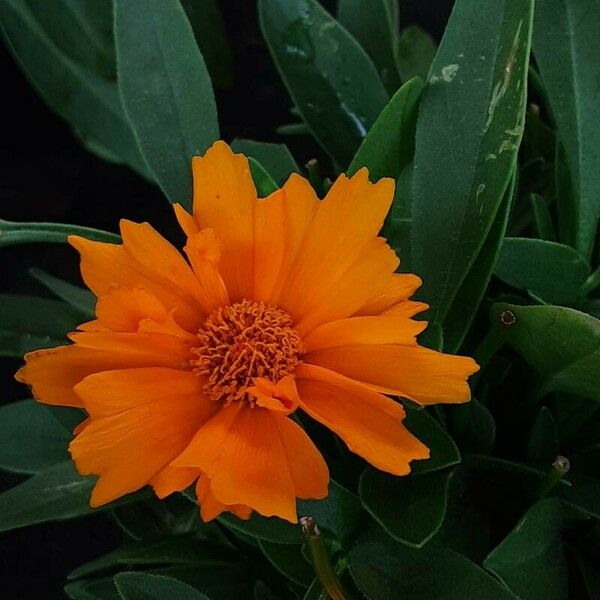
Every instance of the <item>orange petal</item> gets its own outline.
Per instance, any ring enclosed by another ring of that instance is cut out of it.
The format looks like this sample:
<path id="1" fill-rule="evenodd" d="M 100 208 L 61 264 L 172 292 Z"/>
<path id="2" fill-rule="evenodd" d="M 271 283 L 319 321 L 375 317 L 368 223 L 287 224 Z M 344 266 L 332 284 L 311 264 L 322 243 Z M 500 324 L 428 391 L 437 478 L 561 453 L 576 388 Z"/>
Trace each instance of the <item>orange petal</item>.
<path id="1" fill-rule="evenodd" d="M 399 273 L 394 273 L 378 293 L 374 295 L 357 311 L 356 315 L 377 315 L 402 301 L 411 297 L 417 289 L 421 286 L 422 282 L 421 278 L 413 274 Z"/>
<path id="2" fill-rule="evenodd" d="M 327 465 L 322 456 L 310 438 L 295 421 L 281 414 L 273 414 L 273 424 L 277 430 L 287 458 L 287 462 L 294 487 L 296 497 L 307 499 L 320 499 L 327 496 L 329 479 L 329 473 Z"/>
<path id="3" fill-rule="evenodd" d="M 293 481 L 291 477 L 286 454 L 273 420 L 274 413 L 267 409 L 234 403 L 225 407 L 200 430 L 186 449 L 174 462 L 174 466 L 187 466 L 200 468 L 210 480 L 210 487 L 217 500 L 226 505 L 243 504 L 266 516 L 278 516 L 292 522 L 297 522 L 296 506 Z"/>
<path id="4" fill-rule="evenodd" d="M 17 380 L 31 386 L 35 398 L 43 403 L 81 407 L 82 401 L 74 392 L 73 387 L 90 374 L 114 369 L 150 366 L 163 366 L 177 369 L 188 366 L 189 346 L 174 338 L 167 336 L 160 336 L 145 334 L 120 334 L 109 332 L 87 332 L 73 335 L 84 336 L 85 344 L 64 346 L 32 352 L 25 355 L 26 364 L 16 374 Z M 94 338 L 94 343 L 89 342 L 90 337 Z"/>
<path id="5" fill-rule="evenodd" d="M 298 257 L 291 269 L 282 291 L 280 304 L 298 319 L 306 315 L 308 310 L 318 305 L 317 297 L 322 294 L 323 286 L 333 286 L 340 278 L 361 256 L 374 240 L 380 230 L 393 198 L 394 182 L 390 179 L 383 179 L 375 184 L 369 183 L 367 169 L 362 169 L 349 179 L 342 175 L 336 181 L 319 207 L 302 242 Z M 378 290 L 384 285 L 379 283 Z"/>
<path id="6" fill-rule="evenodd" d="M 404 300 L 391 306 L 380 313 L 380 316 L 401 317 L 410 318 L 420 313 L 429 309 L 429 305 L 425 303 L 408 300 Z"/>
<path id="7" fill-rule="evenodd" d="M 201 473 L 198 469 L 188 468 L 180 468 L 167 465 L 153 477 L 149 481 L 150 485 L 152 486 L 157 497 L 162 499 L 176 492 L 180 492 L 188 488 L 199 477 Z"/>
<path id="8" fill-rule="evenodd" d="M 254 211 L 257 195 L 246 157 L 232 152 L 228 145 L 221 141 L 216 141 L 203 157 L 194 157 L 192 165 L 194 178 L 194 216 L 201 227 L 213 229 L 218 239 L 223 243 L 224 251 L 220 266 L 220 271 L 232 302 L 236 302 L 252 297 L 254 278 Z"/>
<path id="9" fill-rule="evenodd" d="M 218 266 L 222 253 L 222 244 L 216 238 L 212 229 L 205 229 L 189 236 L 185 251 L 197 277 L 207 306 L 211 313 L 215 308 L 229 304 L 227 289 L 219 272 Z"/>
<path id="10" fill-rule="evenodd" d="M 121 245 L 90 241 L 78 236 L 68 236 L 69 243 L 78 250 L 81 256 L 81 273 L 86 284 L 96 296 L 102 296 L 119 287 L 131 289 L 143 288 L 158 298 L 169 312 L 174 311 L 178 323 L 191 332 L 195 333 L 201 324 L 203 317 L 200 305 L 175 281 L 169 279 L 169 273 L 159 273 L 152 265 L 148 266 L 141 264 Z M 162 245 L 167 243 L 164 239 Z"/>
<path id="11" fill-rule="evenodd" d="M 206 405 L 200 401 L 193 402 L 188 395 L 174 395 L 139 404 L 128 410 L 109 417 L 94 420 L 70 443 L 70 451 L 79 472 L 83 475 L 95 474 L 99 476 L 90 501 L 91 506 L 100 506 L 144 486 L 163 469 L 183 450 L 206 419 Z M 123 394 L 129 393 L 125 387 Z"/>
<path id="12" fill-rule="evenodd" d="M 140 287 L 135 289 L 117 288 L 99 298 L 96 307 L 96 315 L 99 321 L 105 328 L 117 332 L 137 332 L 141 320 L 148 318 L 158 321 L 164 320 L 167 316 L 167 311 L 162 303 L 157 297 Z"/>
<path id="13" fill-rule="evenodd" d="M 277 190 L 256 205 L 255 224 L 255 276 L 254 299 L 277 304 L 290 269 L 297 259 L 301 245 L 320 204 L 319 199 L 307 180 L 297 174 L 292 174 L 280 190 Z"/>
<path id="14" fill-rule="evenodd" d="M 351 316 L 363 305 L 365 301 L 372 293 L 373 289 L 378 289 L 399 264 L 399 260 L 382 238 L 375 238 L 367 246 L 364 252 L 355 263 L 334 281 L 322 282 L 320 290 L 315 290 L 312 296 L 298 300 L 295 307 L 290 314 L 294 316 L 304 315 L 297 322 L 295 327 L 302 335 L 321 324 Z"/>
<path id="15" fill-rule="evenodd" d="M 88 413 L 94 420 L 113 416 L 141 405 L 175 396 L 181 399 L 187 398 L 190 403 L 197 404 L 197 410 L 204 414 L 204 421 L 209 418 L 220 408 L 217 404 L 205 398 L 203 391 L 203 381 L 192 372 L 158 367 L 139 368 L 105 371 L 88 376 L 75 386 L 75 392 L 81 398 Z"/>
<path id="16" fill-rule="evenodd" d="M 293 375 L 287 375 L 275 384 L 264 377 L 258 377 L 254 378 L 254 386 L 248 387 L 247 392 L 256 399 L 256 404 L 262 408 L 266 408 L 287 414 L 291 413 L 297 408 L 299 399 Z"/>
<path id="17" fill-rule="evenodd" d="M 321 366 L 366 384 L 382 392 L 403 396 L 421 404 L 450 403 L 459 403 L 468 401 L 472 395 L 466 379 L 480 368 L 471 358 L 445 354 L 418 346 L 405 346 L 394 344 L 359 345 L 318 350 L 302 357 L 308 363 Z"/>
<path id="18" fill-rule="evenodd" d="M 416 345 L 416 336 L 424 330 L 427 324 L 423 321 L 413 321 L 407 318 L 401 317 L 369 316 L 359 316 L 330 322 L 322 325 L 311 331 L 303 340 L 304 347 L 306 352 L 329 348 L 352 345 L 375 344 L 388 344 L 393 343 L 409 345 Z"/>
<path id="19" fill-rule="evenodd" d="M 204 522 L 210 521 L 217 517 L 224 512 L 231 512 L 241 519 L 246 520 L 250 518 L 252 511 L 250 507 L 238 504 L 232 505 L 226 505 L 218 501 L 210 489 L 210 481 L 206 476 L 202 476 L 198 481 L 196 487 L 196 494 L 200 508 L 201 516 Z"/>
<path id="20" fill-rule="evenodd" d="M 301 400 L 301 409 L 339 435 L 353 452 L 360 455 L 377 468 L 396 475 L 406 475 L 410 470 L 410 460 L 429 458 L 429 450 L 401 424 L 406 414 L 401 405 L 388 398 L 357 383 L 325 369 L 303 364 L 296 369 L 297 383 Z"/>
<path id="21" fill-rule="evenodd" d="M 180 204 L 176 203 L 173 206 L 176 217 L 179 224 L 185 234 L 189 237 L 196 233 L 200 231 L 198 224 L 192 215 L 185 210 Z"/>

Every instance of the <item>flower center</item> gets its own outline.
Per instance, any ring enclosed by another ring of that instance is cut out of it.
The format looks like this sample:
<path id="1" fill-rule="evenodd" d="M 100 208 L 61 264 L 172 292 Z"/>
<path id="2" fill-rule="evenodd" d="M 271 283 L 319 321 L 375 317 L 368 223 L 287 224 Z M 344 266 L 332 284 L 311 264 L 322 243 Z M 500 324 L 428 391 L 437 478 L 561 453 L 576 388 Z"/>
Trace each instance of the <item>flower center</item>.
<path id="1" fill-rule="evenodd" d="M 272 305 L 247 300 L 216 309 L 207 319 L 198 333 L 199 345 L 192 350 L 194 357 L 190 362 L 197 374 L 207 378 L 204 390 L 212 400 L 227 404 L 234 401 L 248 400 L 247 387 L 252 386 L 254 377 L 264 377 L 275 383 L 285 376 L 292 374 L 303 350 L 301 337 L 292 327 L 292 320 L 286 312 Z"/>

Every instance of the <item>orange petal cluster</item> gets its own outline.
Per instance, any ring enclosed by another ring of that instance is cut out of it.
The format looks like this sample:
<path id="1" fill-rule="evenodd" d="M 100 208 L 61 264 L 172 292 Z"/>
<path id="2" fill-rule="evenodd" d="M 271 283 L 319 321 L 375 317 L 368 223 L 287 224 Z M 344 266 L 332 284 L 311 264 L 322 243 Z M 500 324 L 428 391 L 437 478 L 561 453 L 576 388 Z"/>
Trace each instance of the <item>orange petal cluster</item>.
<path id="1" fill-rule="evenodd" d="M 43 403 L 83 408 L 89 417 L 77 430 L 69 449 L 80 473 L 99 476 L 90 501 L 96 507 L 150 484 L 160 498 L 195 484 L 203 519 L 210 520 L 226 510 L 247 519 L 253 511 L 297 522 L 296 498 L 319 499 L 327 495 L 329 477 L 327 464 L 294 415 L 298 409 L 337 433 L 350 449 L 381 470 L 400 476 L 409 473 L 411 460 L 427 459 L 430 450 L 404 427 L 405 409 L 388 395 L 401 396 L 419 404 L 461 403 L 471 398 L 467 378 L 479 368 L 472 359 L 440 353 L 419 346 L 416 337 L 427 324 L 411 318 L 428 307 L 409 298 L 421 283 L 416 275 L 395 273 L 400 261 L 379 233 L 393 197 L 394 183 L 387 178 L 371 184 L 365 168 L 351 178 L 341 175 L 321 201 L 306 180 L 296 174 L 266 199 L 258 199 L 245 156 L 234 154 L 224 142 L 216 142 L 204 156 L 193 159 L 194 193 L 193 215 L 176 205 L 176 216 L 187 237 L 185 258 L 147 223 L 121 222 L 122 245 L 108 244 L 73 236 L 68 240 L 80 252 L 82 278 L 98 298 L 95 318 L 70 335 L 73 344 L 30 353 L 16 378 L 32 387 L 35 398 Z"/>

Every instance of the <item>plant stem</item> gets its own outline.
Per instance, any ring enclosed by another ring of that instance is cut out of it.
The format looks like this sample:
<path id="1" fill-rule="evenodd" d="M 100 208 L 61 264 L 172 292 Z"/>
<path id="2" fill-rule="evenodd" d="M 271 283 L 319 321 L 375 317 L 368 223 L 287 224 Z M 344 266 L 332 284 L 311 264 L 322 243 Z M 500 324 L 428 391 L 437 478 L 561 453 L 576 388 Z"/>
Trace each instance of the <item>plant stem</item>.
<path id="1" fill-rule="evenodd" d="M 343 588 L 332 566 L 324 541 L 317 524 L 311 516 L 300 517 L 300 523 L 303 535 L 306 540 L 316 574 L 323 587 L 326 590 L 333 600 L 348 600 L 348 597 Z"/>

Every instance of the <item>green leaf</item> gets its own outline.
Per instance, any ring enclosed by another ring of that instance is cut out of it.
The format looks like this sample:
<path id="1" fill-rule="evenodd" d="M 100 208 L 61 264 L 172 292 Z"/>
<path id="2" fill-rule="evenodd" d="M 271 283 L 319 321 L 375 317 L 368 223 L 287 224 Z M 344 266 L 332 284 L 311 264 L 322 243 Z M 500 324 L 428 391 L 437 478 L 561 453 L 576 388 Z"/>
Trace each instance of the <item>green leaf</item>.
<path id="1" fill-rule="evenodd" d="M 31 296 L 11 294 L 0 294 L 0 356 L 8 356 L 20 358 L 27 352 L 42 348 L 49 348 L 67 343 L 66 334 L 76 328 L 82 322 L 80 313 L 61 301 L 47 299 Z"/>
<path id="2" fill-rule="evenodd" d="M 249 156 L 248 161 L 251 173 L 257 192 L 258 198 L 265 198 L 278 189 L 278 186 L 271 176 L 258 161 Z"/>
<path id="3" fill-rule="evenodd" d="M 25 473 L 37 473 L 69 458 L 67 447 L 72 437 L 69 431 L 60 424 L 46 407 L 33 400 L 18 401 L 0 407 L 0 468 L 10 471 Z"/>
<path id="4" fill-rule="evenodd" d="M 409 26 L 401 31 L 398 42 L 397 59 L 398 67 L 400 75 L 403 81 L 407 81 L 414 77 L 419 77 L 426 80 L 436 53 L 436 45 L 432 38 L 427 33 L 417 26 Z"/>
<path id="5" fill-rule="evenodd" d="M 513 195 L 517 176 L 513 176 L 501 204 L 495 217 L 494 222 L 476 259 L 464 279 L 454 298 L 443 323 L 444 337 L 444 351 L 451 353 L 458 352 L 481 303 L 491 278 L 492 272 L 505 234 L 510 213 L 513 203 Z"/>
<path id="6" fill-rule="evenodd" d="M 471 401 L 465 404 L 448 407 L 447 416 L 449 420 L 453 425 L 452 432 L 454 436 L 459 442 L 461 450 L 486 454 L 491 452 L 494 446 L 496 434 L 496 427 L 494 417 L 486 406 L 477 401 L 474 397 Z"/>
<path id="7" fill-rule="evenodd" d="M 259 0 L 259 16 L 262 32 L 275 63 L 295 105 L 303 119 L 324 149 L 343 167 L 349 164 L 356 150 L 388 100 L 387 94 L 372 62 L 353 37 L 314 0 Z"/>
<path id="8" fill-rule="evenodd" d="M 580 512 L 566 506 L 557 499 L 551 498 L 537 503 L 528 511 L 515 528 L 489 555 L 483 564 L 523 600 L 566 600 L 569 596 L 569 582 L 567 558 L 564 553 L 563 538 L 565 531 L 585 521 Z"/>
<path id="9" fill-rule="evenodd" d="M 320 529 L 328 531 L 337 539 L 344 543 L 351 538 L 361 523 L 363 514 L 360 499 L 333 480 L 330 480 L 328 493 L 327 497 L 321 500 L 298 500 L 298 516 L 312 516 L 317 523 Z"/>
<path id="10" fill-rule="evenodd" d="M 115 37 L 117 53 L 119 87 L 124 106 L 146 162 L 169 201 L 181 203 L 187 207 L 191 206 L 192 192 L 191 158 L 203 153 L 219 136 L 216 107 L 210 78 L 194 37 L 193 31 L 179 0 L 115 0 Z"/>
<path id="11" fill-rule="evenodd" d="M 422 98 L 416 136 L 411 235 L 412 267 L 424 280 L 421 296 L 431 305 L 431 320 L 442 323 L 458 290 L 481 250 L 509 184 L 523 131 L 527 72 L 531 34 L 532 0 L 486 0 L 484 9 L 480 0 L 457 0 L 431 70 L 428 83 Z"/>
<path id="12" fill-rule="evenodd" d="M 540 410 L 531 431 L 527 447 L 527 457 L 533 464 L 537 464 L 541 466 L 548 467 L 559 453 L 559 447 L 557 427 L 551 412 L 548 408 L 544 406 Z"/>
<path id="13" fill-rule="evenodd" d="M 65 586 L 64 590 L 67 596 L 73 600 L 123 600 L 116 587 L 113 578 L 109 577 L 96 580 L 80 581 L 71 582 Z"/>
<path id="14" fill-rule="evenodd" d="M 539 239 L 519 238 L 505 238 L 500 251 L 494 270 L 495 275 L 509 285 L 528 291 L 552 303 L 569 303 L 575 301 L 581 294 L 581 289 L 589 274 L 589 267 L 581 255 L 571 247 L 554 242 Z"/>
<path id="15" fill-rule="evenodd" d="M 300 546 L 285 544 L 275 544 L 261 540 L 259 544 L 264 554 L 277 570 L 281 572 L 284 576 L 298 584 L 306 587 L 310 586 L 314 577 L 314 572 L 312 567 L 303 557 Z"/>
<path id="16" fill-rule="evenodd" d="M 399 30 L 399 14 L 397 0 L 338 0 L 338 20 L 356 39 L 369 55 L 378 71 L 380 77 L 389 93 L 393 94 L 400 85 L 400 79 L 397 67 L 396 60 Z"/>
<path id="17" fill-rule="evenodd" d="M 583 577 L 584 582 L 587 589 L 590 600 L 600 597 L 600 569 L 598 566 L 597 561 L 593 561 L 580 554 L 577 554 L 577 558 Z"/>
<path id="18" fill-rule="evenodd" d="M 572 309 L 554 306 L 519 306 L 501 303 L 493 306 L 492 317 L 494 324 L 502 338 L 532 366 L 541 376 L 543 384 L 539 391 L 540 396 L 552 390 L 559 390 L 583 396 L 600 402 L 600 321 L 593 317 Z"/>
<path id="19" fill-rule="evenodd" d="M 56 0 L 50 3 L 43 0 L 24 0 L 47 35 L 58 48 L 75 63 L 109 80 L 116 79 L 114 48 L 112 42 L 112 6 L 110 0 Z"/>
<path id="20" fill-rule="evenodd" d="M 299 172 L 300 170 L 288 148 L 283 144 L 277 144 L 237 138 L 233 140 L 231 146 L 234 151 L 242 153 L 257 160 L 271 176 L 278 185 L 282 185 L 287 179 L 292 172 Z"/>
<path id="21" fill-rule="evenodd" d="M 114 569 L 124 565 L 139 566 L 154 566 L 175 564 L 196 565 L 200 568 L 213 568 L 236 561 L 236 554 L 221 545 L 205 540 L 198 540 L 188 536 L 172 536 L 167 538 L 151 542 L 133 543 L 119 548 L 76 568 L 68 575 L 68 579 L 77 579 L 100 573 L 109 569 Z"/>
<path id="22" fill-rule="evenodd" d="M 369 468 L 362 474 L 359 485 L 359 493 L 364 506 L 375 520 L 395 539 L 409 546 L 420 548 L 434 536 L 442 525 L 446 513 L 448 485 L 452 471 L 444 471 L 414 476 L 397 477 Z"/>
<path id="23" fill-rule="evenodd" d="M 0 220 L 0 247 L 32 243 L 66 243 L 68 235 L 79 235 L 90 240 L 112 243 L 120 243 L 121 239 L 118 235 L 100 230 L 68 224 L 52 223 L 23 223 Z"/>
<path id="24" fill-rule="evenodd" d="M 232 52 L 225 26 L 217 0 L 180 0 L 195 34 L 195 38 L 206 64 L 214 86 L 222 88 L 229 88 L 233 83 L 233 59 Z"/>
<path id="25" fill-rule="evenodd" d="M 89 319 L 93 318 L 95 310 L 96 299 L 93 293 L 56 277 L 38 268 L 30 268 L 29 273 L 59 298 L 81 313 L 83 317 Z"/>
<path id="26" fill-rule="evenodd" d="M 597 66 L 600 62 L 600 46 L 597 41 L 600 24 L 600 5 L 594 0 L 545 0 L 536 4 L 534 31 L 534 54 L 542 77 L 552 113 L 557 126 L 558 135 L 564 148 L 574 194 L 574 227 L 563 241 L 575 246 L 586 259 L 590 257 L 594 243 L 597 238 L 597 227 L 600 214 L 600 105 L 598 101 L 598 87 Z M 559 194 L 559 202 L 564 198 Z"/>
<path id="27" fill-rule="evenodd" d="M 351 574 L 362 593 L 371 600 L 396 600 L 400 598 L 415 600 L 462 600 L 469 598 L 491 600 L 515 600 L 515 596 L 501 584 L 475 564 L 462 556 L 434 541 L 419 549 L 414 549 L 395 541 L 378 528 L 372 527 L 359 538 L 349 554 Z"/>
<path id="28" fill-rule="evenodd" d="M 411 462 L 411 474 L 421 474 L 441 470 L 460 462 L 460 454 L 452 439 L 433 417 L 427 413 L 425 409 L 418 409 L 405 405 L 407 416 L 404 423 L 408 430 L 430 449 L 430 459 Z"/>
<path id="29" fill-rule="evenodd" d="M 34 87 L 48 105 L 86 138 L 91 138 L 107 149 L 141 175 L 147 177 L 147 172 L 137 144 L 123 110 L 116 83 L 108 80 L 74 62 L 50 39 L 35 15 L 23 0 L 7 0 L 0 3 L 0 22 L 8 47 Z"/>
<path id="30" fill-rule="evenodd" d="M 77 473 L 71 461 L 65 461 L 37 474 L 20 484 L 0 494 L 0 531 L 6 531 L 48 521 L 67 519 L 83 516 L 119 505 L 135 501 L 143 497 L 144 492 L 128 495 L 116 502 L 93 510 L 89 505 L 90 494 L 95 482 L 93 478 L 84 478 Z"/>
<path id="31" fill-rule="evenodd" d="M 529 198 L 531 204 L 537 236 L 543 240 L 554 241 L 556 240 L 556 234 L 547 201 L 543 197 L 536 194 L 531 194 Z"/>
<path id="32" fill-rule="evenodd" d="M 299 527 L 293 525 L 288 522 L 278 518 L 272 517 L 265 517 L 255 513 L 247 520 L 240 519 L 230 514 L 224 514 L 218 518 L 219 522 L 235 532 L 239 532 L 264 541 L 283 544 L 302 544 L 303 540 Z"/>
<path id="33" fill-rule="evenodd" d="M 419 101 L 424 84 L 420 79 L 414 78 L 403 85 L 391 99 L 382 111 L 360 146 L 348 169 L 348 175 L 352 175 L 362 167 L 368 167 L 371 181 L 376 181 L 383 177 L 391 177 L 397 180 L 402 170 L 411 162 L 414 151 L 414 139 Z"/>
<path id="34" fill-rule="evenodd" d="M 139 572 L 124 572 L 116 575 L 114 579 L 115 583 L 120 594 L 124 600 L 163 600 L 167 598 L 170 600 L 209 600 L 208 597 L 191 586 L 171 577 Z"/>

